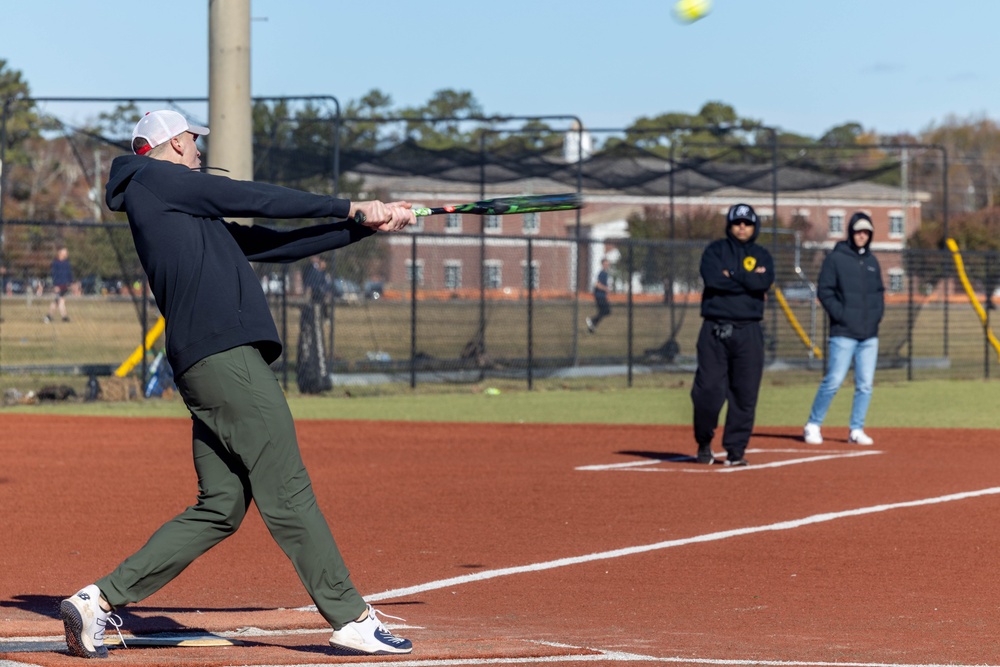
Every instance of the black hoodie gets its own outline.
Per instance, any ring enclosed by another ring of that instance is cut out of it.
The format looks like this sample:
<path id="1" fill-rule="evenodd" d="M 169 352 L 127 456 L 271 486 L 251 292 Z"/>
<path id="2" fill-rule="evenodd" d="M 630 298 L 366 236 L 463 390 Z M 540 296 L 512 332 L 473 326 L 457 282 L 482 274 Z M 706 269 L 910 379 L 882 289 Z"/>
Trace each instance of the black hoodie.
<path id="1" fill-rule="evenodd" d="M 290 262 L 353 243 L 374 233 L 372 229 L 350 222 L 339 222 L 279 231 L 260 226 L 245 226 L 225 221 L 223 217 L 302 218 L 346 217 L 350 211 L 350 201 L 266 184 L 235 180 L 192 170 L 185 166 L 143 156 L 127 155 L 113 160 L 105 199 L 110 210 L 126 212 L 137 252 L 159 309 L 166 321 L 166 357 L 178 376 L 204 357 L 245 344 L 257 346 L 267 364 L 279 358 L 282 347 L 263 289 L 249 261 Z"/>
<path id="2" fill-rule="evenodd" d="M 700 272 L 704 285 L 701 307 L 702 318 L 713 321 L 732 322 L 760 321 L 764 314 L 764 298 L 775 279 L 773 259 L 764 247 L 756 244 L 755 240 L 759 234 L 759 225 L 755 223 L 753 234 L 748 242 L 741 242 L 733 235 L 727 221 L 726 238 L 715 240 L 706 247 L 701 259 Z M 759 273 L 755 270 L 763 266 L 764 271 Z M 724 269 L 730 273 L 728 277 L 723 273 Z"/>
<path id="3" fill-rule="evenodd" d="M 861 213 L 853 215 L 848 225 L 847 240 L 838 242 L 824 260 L 818 281 L 817 296 L 830 317 L 830 337 L 836 336 L 864 340 L 878 335 L 878 328 L 884 312 L 884 289 L 880 265 L 870 250 L 871 234 L 865 246 L 859 247 L 854 244 L 853 235 L 855 225 L 862 220 L 872 223 L 869 217 Z"/>

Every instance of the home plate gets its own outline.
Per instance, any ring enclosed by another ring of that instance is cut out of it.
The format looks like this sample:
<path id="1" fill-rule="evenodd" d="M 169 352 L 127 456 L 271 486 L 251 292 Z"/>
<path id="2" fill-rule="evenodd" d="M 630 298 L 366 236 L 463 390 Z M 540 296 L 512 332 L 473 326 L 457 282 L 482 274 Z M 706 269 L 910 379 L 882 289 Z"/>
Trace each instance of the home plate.
<path id="1" fill-rule="evenodd" d="M 209 647 L 243 645 L 242 641 L 208 633 L 162 633 L 158 634 L 128 636 L 124 636 L 124 647 Z M 123 639 L 117 636 L 106 636 L 104 642 L 106 646 L 113 648 L 123 646 Z"/>

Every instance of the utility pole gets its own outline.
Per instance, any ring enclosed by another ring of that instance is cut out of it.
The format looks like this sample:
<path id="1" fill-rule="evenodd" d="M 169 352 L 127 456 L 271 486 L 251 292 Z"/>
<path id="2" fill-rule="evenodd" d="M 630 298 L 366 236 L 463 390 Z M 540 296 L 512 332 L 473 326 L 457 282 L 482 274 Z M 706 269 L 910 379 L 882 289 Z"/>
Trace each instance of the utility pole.
<path id="1" fill-rule="evenodd" d="M 250 0 L 209 0 L 209 125 L 211 132 L 207 139 L 209 166 L 227 169 L 229 177 L 240 180 L 253 180 L 252 129 L 252 106 L 250 84 Z M 251 225 L 252 221 L 236 220 Z"/>

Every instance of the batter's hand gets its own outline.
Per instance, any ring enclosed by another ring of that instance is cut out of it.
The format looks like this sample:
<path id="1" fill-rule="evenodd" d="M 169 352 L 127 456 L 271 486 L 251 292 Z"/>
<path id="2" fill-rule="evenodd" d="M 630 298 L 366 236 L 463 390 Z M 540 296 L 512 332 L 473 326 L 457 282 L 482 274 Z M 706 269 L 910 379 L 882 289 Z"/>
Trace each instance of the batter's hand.
<path id="1" fill-rule="evenodd" d="M 410 224 L 414 224 L 416 220 L 411 208 L 411 203 L 403 201 L 386 204 L 378 200 L 359 202 L 352 202 L 350 217 L 354 219 L 358 211 L 364 215 L 363 225 L 381 231 L 400 231 Z"/>

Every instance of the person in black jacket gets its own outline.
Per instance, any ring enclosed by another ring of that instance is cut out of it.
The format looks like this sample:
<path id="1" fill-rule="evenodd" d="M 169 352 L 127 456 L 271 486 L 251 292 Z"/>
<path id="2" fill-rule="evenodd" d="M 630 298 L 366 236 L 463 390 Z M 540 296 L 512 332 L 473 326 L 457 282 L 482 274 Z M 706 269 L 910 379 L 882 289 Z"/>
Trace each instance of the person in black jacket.
<path id="1" fill-rule="evenodd" d="M 875 442 L 863 429 L 873 390 L 873 382 L 878 356 L 878 328 L 884 312 L 884 289 L 879 262 L 870 250 L 874 227 L 869 215 L 857 211 L 849 221 L 846 241 L 839 241 L 823 261 L 818 284 L 818 298 L 831 319 L 827 371 L 817 391 L 804 432 L 804 440 L 810 444 L 822 444 L 821 426 L 833 399 L 844 380 L 853 360 L 855 379 L 855 387 L 850 422 L 849 443 L 871 446 Z"/>
<path id="2" fill-rule="evenodd" d="M 700 269 L 704 285 L 701 307 L 703 322 L 697 342 L 697 368 L 691 393 L 694 410 L 694 434 L 698 447 L 697 462 L 708 464 L 716 463 L 711 447 L 723 403 L 729 402 L 722 444 L 727 453 L 726 465 L 747 466 L 744 455 L 754 424 L 756 406 L 764 363 L 764 341 L 760 322 L 763 318 L 765 295 L 774 281 L 774 266 L 770 252 L 754 242 L 759 233 L 759 220 L 751 206 L 739 203 L 730 208 L 727 215 L 726 237 L 712 242 L 703 252 Z"/>
<path id="3" fill-rule="evenodd" d="M 329 643 L 339 650 L 356 653 L 410 653 L 412 643 L 389 632 L 355 588 L 315 496 L 299 452 L 293 420 L 281 387 L 268 365 L 279 357 L 282 347 L 263 289 L 249 261 L 291 262 L 353 243 L 377 232 L 400 230 L 416 221 L 409 203 L 358 202 L 203 173 L 196 139 L 210 130 L 191 124 L 175 111 L 154 111 L 140 120 L 133 132 L 133 155 L 117 157 L 112 164 L 105 197 L 110 210 L 126 212 L 136 248 L 157 304 L 166 321 L 166 356 L 176 375 L 177 386 L 192 417 L 193 458 L 198 480 L 198 502 L 158 529 L 146 544 L 109 574 L 62 601 L 60 608 L 70 653 L 85 658 L 107 658 L 103 637 L 112 609 L 144 599 L 168 583 L 198 557 L 237 531 L 252 501 L 275 540 L 287 554 L 318 610 L 335 630 Z M 332 218 L 350 219 L 285 231 L 226 222 L 225 217 Z"/>

